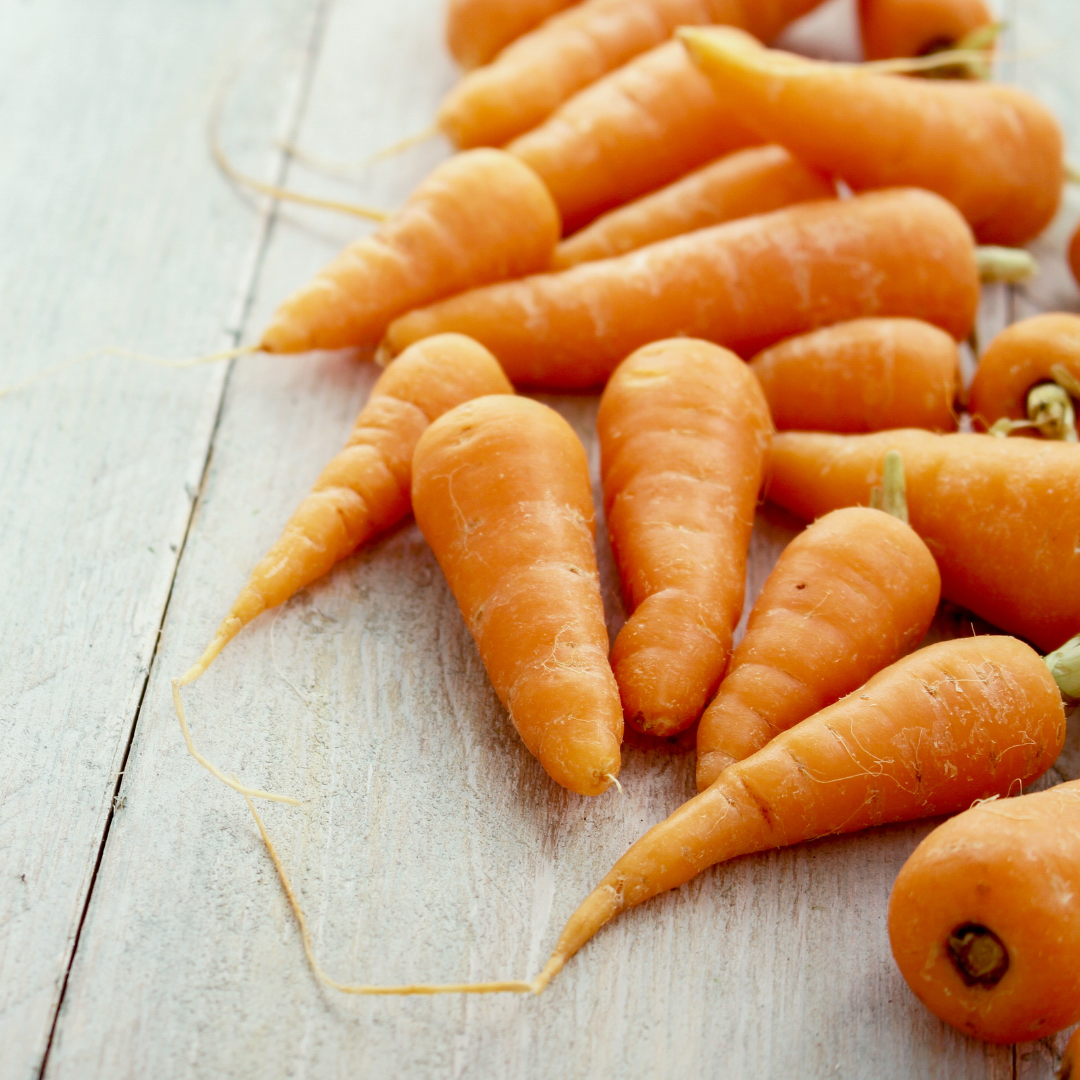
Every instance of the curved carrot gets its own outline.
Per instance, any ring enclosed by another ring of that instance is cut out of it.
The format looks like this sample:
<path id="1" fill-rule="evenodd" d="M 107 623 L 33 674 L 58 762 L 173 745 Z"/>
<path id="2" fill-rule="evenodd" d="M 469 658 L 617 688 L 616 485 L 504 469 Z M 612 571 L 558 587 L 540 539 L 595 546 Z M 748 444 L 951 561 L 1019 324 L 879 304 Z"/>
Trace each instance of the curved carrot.
<path id="1" fill-rule="evenodd" d="M 768 146 L 747 149 L 724 156 L 662 189 L 612 211 L 557 245 L 552 264 L 553 269 L 565 269 L 578 264 L 621 255 L 658 241 L 736 219 L 776 210 L 798 203 L 832 198 L 835 194 L 834 184 L 821 174 L 801 164 L 779 146 Z"/>
<path id="2" fill-rule="evenodd" d="M 860 30 L 864 55 L 867 60 L 922 56 L 956 47 L 975 30 L 993 25 L 993 17 L 983 0 L 859 0 Z"/>
<path id="3" fill-rule="evenodd" d="M 447 45 L 454 59 L 465 69 L 471 69 L 489 62 L 507 45 L 548 18 L 580 1 L 578 0 L 516 0 L 512 4 L 502 0 L 450 0 L 447 13 Z"/>
<path id="4" fill-rule="evenodd" d="M 1002 629 L 1025 637 L 1045 649 L 1054 648 L 1080 631 L 1080 458 L 1074 445 L 1023 439 L 1005 440 L 977 434 L 937 434 L 910 429 L 864 435 L 783 432 L 774 437 L 766 497 L 808 521 L 836 508 L 869 503 L 871 487 L 880 482 L 882 463 L 887 451 L 898 450 L 904 462 L 911 524 L 933 553 L 941 571 L 943 596 L 973 611 Z"/>
<path id="5" fill-rule="evenodd" d="M 1015 87 L 979 82 L 922 80 L 865 71 L 860 66 L 814 61 L 766 49 L 747 35 L 719 28 L 681 31 L 682 38 L 722 98 L 739 101 L 741 119 L 768 141 L 779 143 L 808 164 L 839 175 L 856 190 L 897 185 L 915 185 L 942 194 L 962 211 L 982 244 L 1020 245 L 1037 235 L 1053 218 L 1061 197 L 1064 172 L 1062 132 L 1052 115 L 1034 97 Z"/>
<path id="6" fill-rule="evenodd" d="M 690 880 L 709 866 L 743 855 L 882 824 L 956 812 L 981 797 L 1003 796 L 1038 777 L 1053 763 L 1064 742 L 1065 718 L 1058 688 L 1040 657 L 1024 643 L 1006 636 L 951 640 L 924 648 L 877 674 L 859 690 L 786 731 L 753 756 L 728 768 L 713 785 L 653 828 L 632 846 L 569 920 L 546 967 L 532 985 L 539 992 L 595 932 L 622 911 Z"/>
<path id="7" fill-rule="evenodd" d="M 744 363 L 732 353 L 703 341 L 677 339 L 654 343 L 635 352 L 615 370 L 602 396 L 597 419 L 606 519 L 630 617 L 614 642 L 611 661 L 628 723 L 657 737 L 674 735 L 690 726 L 698 717 L 723 674 L 743 605 L 746 557 L 772 429 L 765 397 Z"/>
<path id="8" fill-rule="evenodd" d="M 889 902 L 888 926 L 893 955 L 909 987 L 936 1016 L 972 1036 L 995 1043 L 1018 1043 L 1039 1040 L 1080 1020 L 1080 925 L 1075 904 L 1080 891 L 1080 780 L 1038 793 L 976 805 L 935 829 L 915 850 L 898 875 Z"/>
<path id="9" fill-rule="evenodd" d="M 284 353 L 375 344 L 395 317 L 417 306 L 474 286 L 538 271 L 548 265 L 561 231 L 559 215 L 544 185 L 529 168 L 510 155 L 494 150 L 481 150 L 453 157 L 436 168 L 417 188 L 403 208 L 375 234 L 356 241 L 305 286 L 280 306 L 261 338 L 262 351 Z"/>
<path id="10" fill-rule="evenodd" d="M 568 424 L 555 411 L 528 399 L 488 396 L 457 407 L 432 424 L 417 444 L 413 466 L 412 500 L 416 520 L 443 569 L 494 686 L 528 749 L 558 783 L 582 795 L 596 795 L 606 790 L 619 770 L 623 720 L 618 691 L 608 660 L 608 642 L 594 550 L 594 513 L 585 450 Z"/>
<path id="11" fill-rule="evenodd" d="M 903 427 L 917 427 L 949 432 L 957 427 L 954 406 L 960 387 L 959 349 L 947 333 L 923 321 L 903 318 L 866 318 L 838 324 L 787 340 L 758 354 L 749 364 L 761 382 L 777 430 L 793 429 L 856 433 Z"/>
<path id="12" fill-rule="evenodd" d="M 490 348 L 516 385 L 581 388 L 602 384 L 622 359 L 649 341 L 683 335 L 707 339 L 747 356 L 787 336 L 863 315 L 904 315 L 922 318 L 963 339 L 972 327 L 979 291 L 971 233 L 959 214 L 940 197 L 916 189 L 867 194 L 851 200 L 804 204 L 662 241 L 620 257 L 467 292 L 397 319 L 388 330 L 387 345 L 395 352 L 430 334 L 452 330 L 469 334 Z"/>
<path id="13" fill-rule="evenodd" d="M 715 158 L 763 141 L 739 119 L 735 104 L 721 99 L 678 42 L 667 42 L 617 69 L 569 99 L 541 124 L 506 146 L 543 178 L 563 217 L 565 231 L 572 232 L 601 213 L 663 186 Z"/>

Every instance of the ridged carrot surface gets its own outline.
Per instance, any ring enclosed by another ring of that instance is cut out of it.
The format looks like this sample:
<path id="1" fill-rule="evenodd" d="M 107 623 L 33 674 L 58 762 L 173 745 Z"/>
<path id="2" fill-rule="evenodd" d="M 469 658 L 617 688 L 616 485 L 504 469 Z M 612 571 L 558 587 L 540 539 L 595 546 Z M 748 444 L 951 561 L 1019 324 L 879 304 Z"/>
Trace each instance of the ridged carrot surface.
<path id="1" fill-rule="evenodd" d="M 601 385 L 626 355 L 650 341 L 682 335 L 706 339 L 748 356 L 783 338 L 843 320 L 870 315 L 918 317 L 941 327 L 960 340 L 970 332 L 978 302 L 979 286 L 971 232 L 956 210 L 937 195 L 910 189 L 864 195 L 856 199 L 804 204 L 662 241 L 623 256 L 471 291 L 407 315 L 391 325 L 386 344 L 395 352 L 431 334 L 453 330 L 479 339 L 495 354 L 515 385 L 579 388 Z"/>
<path id="2" fill-rule="evenodd" d="M 840 176 L 857 191 L 905 184 L 941 193 L 963 212 L 981 243 L 1019 246 L 1035 236 L 1052 220 L 1060 200 L 1064 175 L 1062 133 L 1055 119 L 1038 100 L 1016 87 L 983 82 L 929 80 L 869 72 L 859 66 L 816 61 L 765 48 L 746 34 L 725 28 L 685 30 L 681 35 L 722 99 L 739 102 L 740 118 L 767 141 L 781 144 L 806 163 Z"/>
<path id="3" fill-rule="evenodd" d="M 638 729 L 657 736 L 671 736 L 690 726 L 698 717 L 722 676 L 743 604 L 746 557 L 772 429 L 765 397 L 744 363 L 732 353 L 703 341 L 678 339 L 654 343 L 635 352 L 616 369 L 603 394 L 597 418 L 606 519 L 629 616 L 614 644 L 610 660 L 620 689 L 626 720 Z"/>
<path id="4" fill-rule="evenodd" d="M 766 581 L 750 615 L 745 636 L 736 649 L 717 694 L 701 718 L 697 736 L 697 787 L 703 791 L 728 767 L 756 753 L 774 737 L 852 691 L 920 642 L 934 616 L 942 587 L 937 566 L 927 547 L 907 524 L 883 511 L 857 507 L 837 510 L 822 517 L 789 543 Z"/>
<path id="5" fill-rule="evenodd" d="M 835 194 L 834 184 L 822 174 L 801 164 L 779 146 L 766 146 L 747 149 L 724 156 L 662 189 L 610 212 L 557 245 L 552 268 L 565 269 L 577 264 L 621 255 L 658 241 L 722 223 L 804 202 L 832 198 Z"/>
<path id="6" fill-rule="evenodd" d="M 430 426 L 417 445 L 413 466 L 412 502 L 417 523 L 438 559 L 495 688 L 528 749 L 558 783 L 582 795 L 596 795 L 608 788 L 619 769 L 623 719 L 618 690 L 608 662 L 608 642 L 594 549 L 595 518 L 585 451 L 570 426 L 555 411 L 528 399 L 488 396 L 457 407 Z"/>
<path id="7" fill-rule="evenodd" d="M 897 57 L 915 57 L 956 47 L 970 32 L 993 23 L 993 17 L 983 0 L 859 0 L 860 30 L 864 55 L 867 61 Z"/>
<path id="8" fill-rule="evenodd" d="M 787 340 L 758 354 L 749 364 L 762 385 L 777 429 L 859 433 L 904 427 L 918 427 L 948 432 L 956 428 L 954 405 L 961 386 L 958 347 L 952 336 L 921 320 L 901 318 L 868 318 L 841 323 Z"/>
<path id="9" fill-rule="evenodd" d="M 480 150 L 453 157 L 436 168 L 415 190 L 403 208 L 377 232 L 350 245 L 332 263 L 279 307 L 262 337 L 259 347 L 268 352 L 286 353 L 376 344 L 395 317 L 417 306 L 477 285 L 535 272 L 548 266 L 562 228 L 558 213 L 542 181 L 515 157 L 496 150 Z"/>
<path id="10" fill-rule="evenodd" d="M 896 449 L 903 458 L 911 525 L 931 550 L 941 570 L 943 596 L 967 608 L 1004 630 L 1024 637 L 1046 650 L 1056 648 L 1080 630 L 1080 455 L 1075 445 L 1026 439 L 1001 439 L 982 434 L 937 434 L 909 429 L 864 435 L 782 432 L 774 437 L 767 497 L 808 521 L 840 507 L 869 504 L 871 486 L 880 483 L 882 463 L 887 451 Z"/>
<path id="11" fill-rule="evenodd" d="M 488 63 L 507 45 L 548 18 L 578 2 L 578 0 L 514 0 L 513 4 L 502 0 L 450 0 L 447 13 L 447 45 L 454 59 L 466 70 Z"/>
<path id="12" fill-rule="evenodd" d="M 951 640 L 922 649 L 876 675 L 859 690 L 777 737 L 761 751 L 726 770 L 714 784 L 653 828 L 630 848 L 566 924 L 551 959 L 533 986 L 540 990 L 581 946 L 618 913 L 686 882 L 711 865 L 743 855 L 882 824 L 957 812 L 983 797 L 1003 796 L 1040 776 L 1055 760 L 1064 742 L 1065 719 L 1058 688 L 1039 656 L 1024 643 L 1006 636 Z"/>

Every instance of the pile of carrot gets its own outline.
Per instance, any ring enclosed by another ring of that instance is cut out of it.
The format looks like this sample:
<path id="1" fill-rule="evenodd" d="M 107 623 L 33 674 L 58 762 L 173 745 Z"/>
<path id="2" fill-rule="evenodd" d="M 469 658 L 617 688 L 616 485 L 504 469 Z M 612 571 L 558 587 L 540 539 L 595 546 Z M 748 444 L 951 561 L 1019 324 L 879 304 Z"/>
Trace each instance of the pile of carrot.
<path id="1" fill-rule="evenodd" d="M 816 0 L 449 0 L 448 46 L 468 73 L 442 104 L 436 125 L 460 147 L 374 235 L 361 239 L 277 310 L 258 347 L 274 352 L 375 345 L 386 367 L 344 450 L 330 462 L 174 695 L 190 750 L 221 779 L 250 797 L 263 797 L 196 754 L 179 695 L 242 628 L 412 512 L 447 579 L 495 690 L 529 751 L 557 784 L 591 797 L 618 783 L 624 723 L 661 738 L 696 729 L 698 795 L 644 835 L 610 870 L 566 925 L 543 972 L 521 983 L 401 988 L 401 992 L 541 991 L 608 920 L 730 858 L 890 822 L 957 814 L 919 845 L 897 880 L 888 912 L 891 949 L 910 988 L 938 1017 L 991 1042 L 1039 1038 L 1080 1020 L 1080 786 L 1015 797 L 1054 764 L 1065 739 L 1065 709 L 1080 693 L 1080 316 L 1050 313 L 1014 325 L 988 345 L 970 389 L 961 380 L 960 345 L 973 332 L 982 280 L 1024 271 L 1024 253 L 1005 250 L 1033 239 L 1057 213 L 1065 174 L 1059 125 L 1042 104 L 1021 90 L 972 77 L 971 43 L 988 48 L 996 32 L 983 0 L 860 0 L 864 54 L 882 66 L 822 63 L 768 48 L 769 41 Z M 613 644 L 607 638 L 594 544 L 596 521 L 585 449 L 565 420 L 513 388 L 603 390 L 597 419 L 603 506 L 628 618 Z M 765 497 L 809 523 L 780 556 L 736 642 L 755 507 Z M 942 598 L 967 607 L 1001 632 L 920 647 Z M 302 927 L 303 914 L 270 847 Z M 1078 272 L 1080 232 L 1069 254 Z"/>

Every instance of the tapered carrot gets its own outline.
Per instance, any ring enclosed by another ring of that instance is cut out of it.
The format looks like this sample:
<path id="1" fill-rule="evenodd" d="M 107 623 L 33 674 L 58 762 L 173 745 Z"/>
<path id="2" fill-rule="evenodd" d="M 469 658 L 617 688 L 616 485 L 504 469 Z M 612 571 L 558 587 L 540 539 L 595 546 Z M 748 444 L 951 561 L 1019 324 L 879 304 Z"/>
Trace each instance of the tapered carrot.
<path id="1" fill-rule="evenodd" d="M 1064 176 L 1062 135 L 1056 120 L 1037 99 L 1015 87 L 979 82 L 932 81 L 867 71 L 859 66 L 810 60 L 766 49 L 749 36 L 726 28 L 686 29 L 680 34 L 722 98 L 739 101 L 741 119 L 768 141 L 779 143 L 809 165 L 837 174 L 856 190 L 912 184 L 944 195 L 962 211 L 982 244 L 1022 245 L 1049 224 L 1059 204 Z"/>
<path id="2" fill-rule="evenodd" d="M 978 301 L 978 282 L 971 233 L 959 214 L 940 197 L 916 189 L 867 194 L 856 199 L 804 204 L 659 242 L 626 255 L 468 292 L 395 320 L 388 331 L 387 345 L 393 353 L 431 334 L 453 330 L 469 334 L 490 348 L 516 385 L 579 388 L 601 385 L 624 357 L 649 341 L 682 335 L 703 338 L 749 356 L 782 338 L 847 319 L 870 315 L 921 317 L 961 339 L 970 331 Z"/>
<path id="3" fill-rule="evenodd" d="M 608 213 L 584 229 L 559 243 L 552 262 L 553 269 L 564 269 L 577 264 L 621 255 L 658 241 L 714 225 L 808 201 L 827 199 L 835 196 L 834 184 L 821 174 L 802 165 L 779 146 L 763 146 L 726 155 L 662 189 Z"/>
<path id="4" fill-rule="evenodd" d="M 853 506 L 826 514 L 789 543 L 766 581 L 750 615 L 745 636 L 734 653 L 718 693 L 701 718 L 697 736 L 697 788 L 703 792 L 725 769 L 757 752 L 774 737 L 852 691 L 881 669 L 896 661 L 923 637 L 935 614 L 941 590 L 939 569 L 925 544 L 903 519 L 878 510 Z"/>
<path id="5" fill-rule="evenodd" d="M 619 770 L 623 720 L 618 691 L 608 661 L 608 642 L 594 550 L 594 513 L 585 452 L 569 425 L 555 411 L 528 399 L 489 396 L 464 404 L 442 416 L 421 437 L 414 455 L 412 497 L 416 520 L 443 569 L 494 686 L 528 749 L 557 782 L 580 794 L 594 795 L 606 790 Z"/>
<path id="6" fill-rule="evenodd" d="M 679 25 L 714 23 L 733 23 L 769 41 L 790 21 L 817 5 L 821 0 L 585 0 L 521 37 L 502 51 L 493 63 L 469 73 L 447 95 L 438 111 L 437 126 L 460 148 L 501 145 L 536 126 L 575 93 L 636 56 L 664 42 Z"/>
<path id="7" fill-rule="evenodd" d="M 706 342 L 683 338 L 659 342 L 638 350 L 617 367 L 604 392 L 597 417 L 606 520 L 630 616 L 613 645 L 611 661 L 628 723 L 657 737 L 675 735 L 696 721 L 723 673 L 743 604 L 746 556 L 772 428 L 768 409 L 757 382 L 737 355 Z"/>
<path id="8" fill-rule="evenodd" d="M 993 17 L 983 0 L 860 0 L 859 7 L 861 40 L 865 59 L 873 60 L 901 57 L 916 57 L 957 47 L 975 30 L 993 25 Z"/>
<path id="9" fill-rule="evenodd" d="M 1059 689 L 1039 656 L 1024 643 L 1006 636 L 950 640 L 918 651 L 874 676 L 859 690 L 786 731 L 753 756 L 728 768 L 715 783 L 637 840 L 569 920 L 546 967 L 532 985 L 539 992 L 604 924 L 624 910 L 690 880 L 709 866 L 743 855 L 886 823 L 957 812 L 979 798 L 1003 796 L 1038 777 L 1053 763 L 1064 742 L 1065 720 Z"/>
<path id="10" fill-rule="evenodd" d="M 511 3 L 501 0 L 450 0 L 447 13 L 447 44 L 452 55 L 463 68 L 469 69 L 488 63 L 507 45 L 551 16 L 579 1 L 577 0 L 515 0 Z"/>
<path id="11" fill-rule="evenodd" d="M 787 340 L 758 354 L 749 365 L 761 382 L 776 428 L 856 433 L 903 427 L 920 427 L 942 432 L 956 429 L 954 403 L 960 388 L 959 352 L 955 341 L 945 332 L 923 321 L 903 318 L 866 318 L 838 324 Z"/>
<path id="12" fill-rule="evenodd" d="M 783 432 L 774 437 L 767 497 L 808 521 L 840 507 L 868 504 L 872 486 L 879 482 L 886 451 L 897 449 L 904 461 L 911 524 L 933 553 L 941 571 L 943 596 L 975 612 L 998 627 L 1031 640 L 1044 649 L 1055 648 L 1080 630 L 1080 458 L 1074 445 L 1025 439 L 1005 440 L 978 434 L 937 434 L 909 429 L 864 435 Z"/>
<path id="13" fill-rule="evenodd" d="M 1036 1041 L 1080 1021 L 1080 923 L 1076 905 L 1080 890 L 1080 780 L 1037 793 L 976 805 L 938 827 L 921 842 L 899 873 L 890 898 L 888 924 L 893 955 L 909 987 L 934 1014 L 969 1035 L 998 1044 Z"/>
<path id="14" fill-rule="evenodd" d="M 355 242 L 313 279 L 278 308 L 258 345 L 265 352 L 283 353 L 375 344 L 394 318 L 412 308 L 477 285 L 534 272 L 548 265 L 561 230 L 558 213 L 543 183 L 526 165 L 502 151 L 480 150 L 451 158 L 436 168 L 414 192 L 402 210 L 374 234 Z"/>

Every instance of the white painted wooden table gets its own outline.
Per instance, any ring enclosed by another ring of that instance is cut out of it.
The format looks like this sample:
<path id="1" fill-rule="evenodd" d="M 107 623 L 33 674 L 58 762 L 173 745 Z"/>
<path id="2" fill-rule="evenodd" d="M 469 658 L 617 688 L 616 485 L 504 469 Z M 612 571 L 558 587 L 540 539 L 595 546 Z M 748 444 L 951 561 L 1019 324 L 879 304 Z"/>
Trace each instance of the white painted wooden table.
<path id="1" fill-rule="evenodd" d="M 600 933 L 542 998 L 344 999 L 318 985 L 306 967 L 295 925 L 245 805 L 186 756 L 169 702 L 168 679 L 188 666 L 322 464 L 340 445 L 376 374 L 364 357 L 324 354 L 173 372 L 106 357 L 0 400 L 0 1077 L 273 1077 L 742 1078 L 1049 1078 L 1063 1040 L 1015 1048 L 986 1047 L 939 1024 L 910 995 L 889 957 L 884 912 L 894 874 L 929 825 L 896 827 L 735 862 L 627 915 Z M 175 357 L 198 355 L 255 333 L 276 303 L 357 233 L 356 222 L 239 196 L 209 164 L 204 129 L 217 91 L 232 78 L 223 136 L 236 160 L 267 180 L 392 207 L 447 149 L 434 142 L 368 171 L 351 191 L 289 164 L 274 140 L 292 140 L 327 158 L 354 160 L 426 124 L 454 73 L 441 45 L 441 0 L 0 0 L 0 383 L 7 384 L 104 343 Z M 521 745 L 497 702 L 434 560 L 410 523 L 243 633 L 187 698 L 202 748 L 250 782 L 304 796 L 304 808 L 269 806 L 265 815 L 308 909 L 319 955 L 339 979 L 377 982 L 523 977 L 536 971 L 566 917 L 627 844 L 692 793 L 693 758 L 626 748 L 623 795 L 588 801 L 554 787 Z M 1003 75 L 1036 90 L 1056 111 L 1080 151 L 1075 43 L 1080 39 L 1080 7 L 1071 0 L 1010 0 Z M 1077 309 L 1080 296 L 1062 268 L 1061 242 L 1080 205 L 1072 193 L 1057 225 L 1037 246 L 1045 273 L 1026 293 L 987 296 L 984 333 L 1036 308 Z M 800 45 L 833 56 L 851 50 L 851 12 L 837 0 L 796 35 Z M 790 530 L 763 514 L 751 551 L 750 600 Z M 572 421 L 595 459 L 594 398 L 546 398 Z M 613 629 L 622 618 L 604 537 L 599 550 Z M 1080 734 L 1075 730 L 1052 780 L 1080 775 Z"/>

